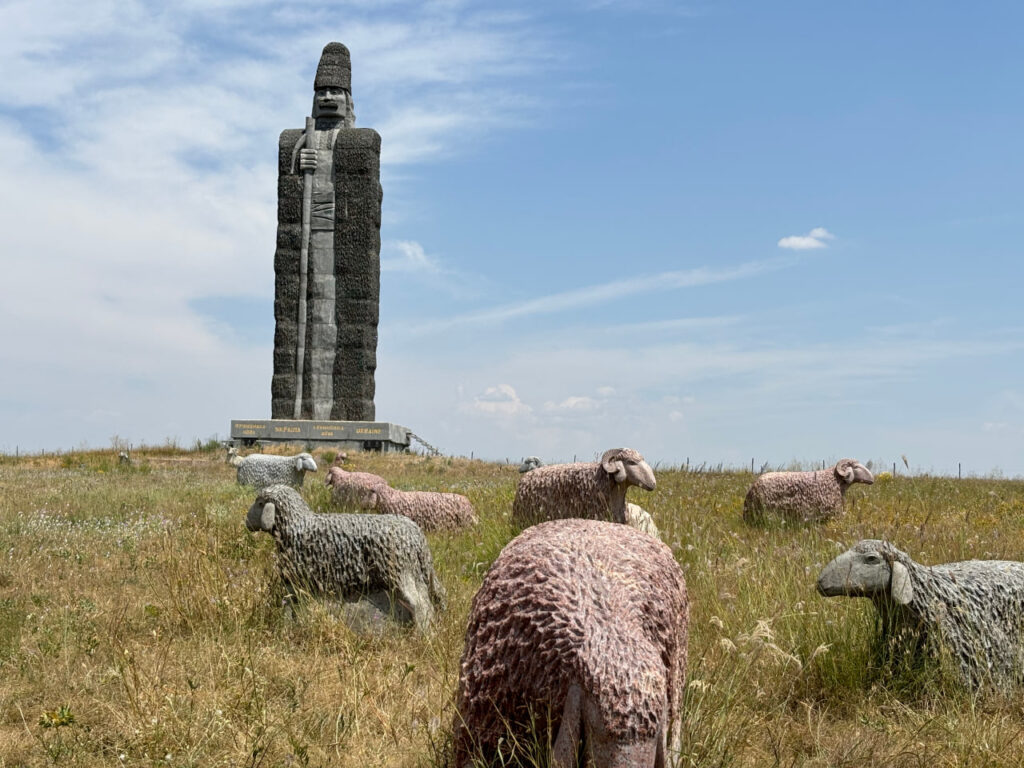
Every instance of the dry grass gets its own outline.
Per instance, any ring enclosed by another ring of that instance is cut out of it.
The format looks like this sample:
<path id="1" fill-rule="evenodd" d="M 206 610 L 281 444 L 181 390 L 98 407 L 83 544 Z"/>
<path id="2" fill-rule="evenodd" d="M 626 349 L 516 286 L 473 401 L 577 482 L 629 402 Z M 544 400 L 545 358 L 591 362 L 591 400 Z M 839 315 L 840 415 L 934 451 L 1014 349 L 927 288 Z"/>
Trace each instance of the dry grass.
<path id="1" fill-rule="evenodd" d="M 481 527 L 470 534 L 430 536 L 439 573 L 449 592 L 449 609 L 428 637 L 394 627 L 375 639 L 356 636 L 314 603 L 287 621 L 279 610 L 270 539 L 246 533 L 242 521 L 253 494 L 234 485 L 233 471 L 216 452 L 164 450 L 135 452 L 133 467 L 120 468 L 111 452 L 0 459 L 0 767 L 45 765 L 302 766 L 441 765 L 452 714 L 457 667 L 470 600 L 490 562 L 515 532 L 506 521 L 518 475 L 514 467 L 461 460 L 355 454 L 350 466 L 383 475 L 398 487 L 456 491 L 468 494 L 482 517 Z M 739 518 L 750 474 L 659 471 L 659 491 L 634 498 L 649 510 L 686 571 L 692 603 L 689 689 L 682 766 L 1017 766 L 1024 760 L 1024 702 L 978 698 L 952 690 L 941 668 L 882 672 L 875 661 L 873 612 L 866 601 L 819 598 L 812 587 L 819 567 L 858 538 L 888 537 L 923 563 L 989 557 L 1024 559 L 1024 482 L 903 477 L 852 490 L 847 517 L 821 527 L 750 529 Z M 315 508 L 327 508 L 328 496 L 318 478 L 308 477 L 305 494 Z"/>

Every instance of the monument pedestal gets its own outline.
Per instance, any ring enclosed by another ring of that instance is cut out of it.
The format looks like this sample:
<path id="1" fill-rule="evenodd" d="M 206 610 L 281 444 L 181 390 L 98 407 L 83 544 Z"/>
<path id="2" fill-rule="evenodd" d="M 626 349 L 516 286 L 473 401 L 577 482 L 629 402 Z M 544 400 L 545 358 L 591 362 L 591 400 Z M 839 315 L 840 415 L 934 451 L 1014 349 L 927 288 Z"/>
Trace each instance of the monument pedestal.
<path id="1" fill-rule="evenodd" d="M 232 420 L 230 430 L 231 439 L 250 446 L 258 442 L 294 442 L 336 446 L 345 449 L 390 452 L 409 450 L 411 429 L 392 423 L 369 421 L 329 421 L 272 419 L 267 420 Z"/>

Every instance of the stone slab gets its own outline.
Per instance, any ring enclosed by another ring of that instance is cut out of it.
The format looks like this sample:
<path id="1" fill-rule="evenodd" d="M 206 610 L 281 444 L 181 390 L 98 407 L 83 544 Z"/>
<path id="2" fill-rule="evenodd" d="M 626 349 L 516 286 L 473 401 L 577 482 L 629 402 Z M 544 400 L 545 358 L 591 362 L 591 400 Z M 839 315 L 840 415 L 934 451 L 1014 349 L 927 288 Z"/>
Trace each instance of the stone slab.
<path id="1" fill-rule="evenodd" d="M 258 419 L 254 420 L 231 420 L 230 439 L 246 441 L 266 440 L 308 442 L 349 443 L 353 447 L 362 447 L 367 443 L 388 443 L 391 450 L 407 448 L 410 444 L 410 431 L 407 427 L 387 422 L 365 421 L 335 421 L 313 420 Z M 379 449 L 385 446 L 372 446 Z"/>

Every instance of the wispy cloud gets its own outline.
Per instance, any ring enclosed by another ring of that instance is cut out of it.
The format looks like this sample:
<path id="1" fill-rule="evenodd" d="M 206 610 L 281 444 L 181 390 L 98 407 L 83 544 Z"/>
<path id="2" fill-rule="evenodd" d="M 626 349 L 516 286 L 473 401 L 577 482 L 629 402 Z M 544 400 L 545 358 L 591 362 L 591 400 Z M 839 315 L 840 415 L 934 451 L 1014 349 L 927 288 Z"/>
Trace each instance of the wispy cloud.
<path id="1" fill-rule="evenodd" d="M 416 241 L 396 240 L 394 241 L 387 241 L 382 244 L 380 268 L 382 272 L 397 272 L 416 273 L 420 272 L 435 273 L 439 272 L 441 268 L 436 259 L 426 254 L 422 245 Z"/>
<path id="2" fill-rule="evenodd" d="M 777 258 L 743 263 L 731 268 L 719 269 L 704 267 L 688 270 L 669 271 L 599 284 L 552 294 L 492 308 L 417 324 L 413 332 L 418 335 L 443 331 L 455 327 L 469 324 L 496 323 L 531 316 L 557 313 L 598 304 L 635 295 L 689 288 L 750 278 L 760 274 L 785 268 L 797 263 L 792 259 Z"/>
<path id="3" fill-rule="evenodd" d="M 826 229 L 822 227 L 813 228 L 807 235 L 797 235 L 784 237 L 778 241 L 778 247 L 785 249 L 796 250 L 806 250 L 826 248 L 829 242 L 836 237 Z"/>

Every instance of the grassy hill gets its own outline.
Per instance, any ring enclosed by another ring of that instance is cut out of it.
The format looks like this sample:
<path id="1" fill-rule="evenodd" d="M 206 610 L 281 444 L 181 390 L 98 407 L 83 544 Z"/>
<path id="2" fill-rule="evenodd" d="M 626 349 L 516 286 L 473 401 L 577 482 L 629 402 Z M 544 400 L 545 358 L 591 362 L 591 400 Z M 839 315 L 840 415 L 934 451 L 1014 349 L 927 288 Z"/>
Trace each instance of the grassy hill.
<path id="1" fill-rule="evenodd" d="M 282 616 L 270 537 L 248 534 L 242 521 L 255 494 L 234 484 L 234 472 L 219 452 L 164 449 L 136 451 L 133 466 L 120 466 L 111 451 L 0 459 L 0 766 L 310 766 L 441 765 L 449 731 L 465 623 L 473 594 L 499 550 L 518 532 L 507 522 L 518 474 L 515 467 L 460 459 L 354 454 L 348 467 L 382 474 L 396 487 L 460 492 L 470 496 L 483 521 L 475 532 L 429 537 L 450 606 L 428 637 L 395 627 L 376 637 L 357 636 L 318 604 L 305 605 L 292 620 Z M 830 559 L 860 538 L 889 538 L 923 564 L 973 558 L 1024 559 L 1024 483 L 1004 480 L 884 477 L 872 487 L 853 486 L 844 518 L 819 527 L 748 528 L 740 519 L 742 498 L 753 476 L 745 472 L 659 471 L 656 493 L 630 492 L 630 498 L 649 510 L 686 573 L 692 606 L 683 766 L 1018 766 L 1024 759 L 1024 698 L 1008 701 L 957 692 L 942 669 L 879 670 L 874 642 L 874 612 L 867 600 L 823 599 L 813 590 L 817 573 Z M 315 509 L 330 509 L 322 472 L 308 478 L 304 494 Z"/>

